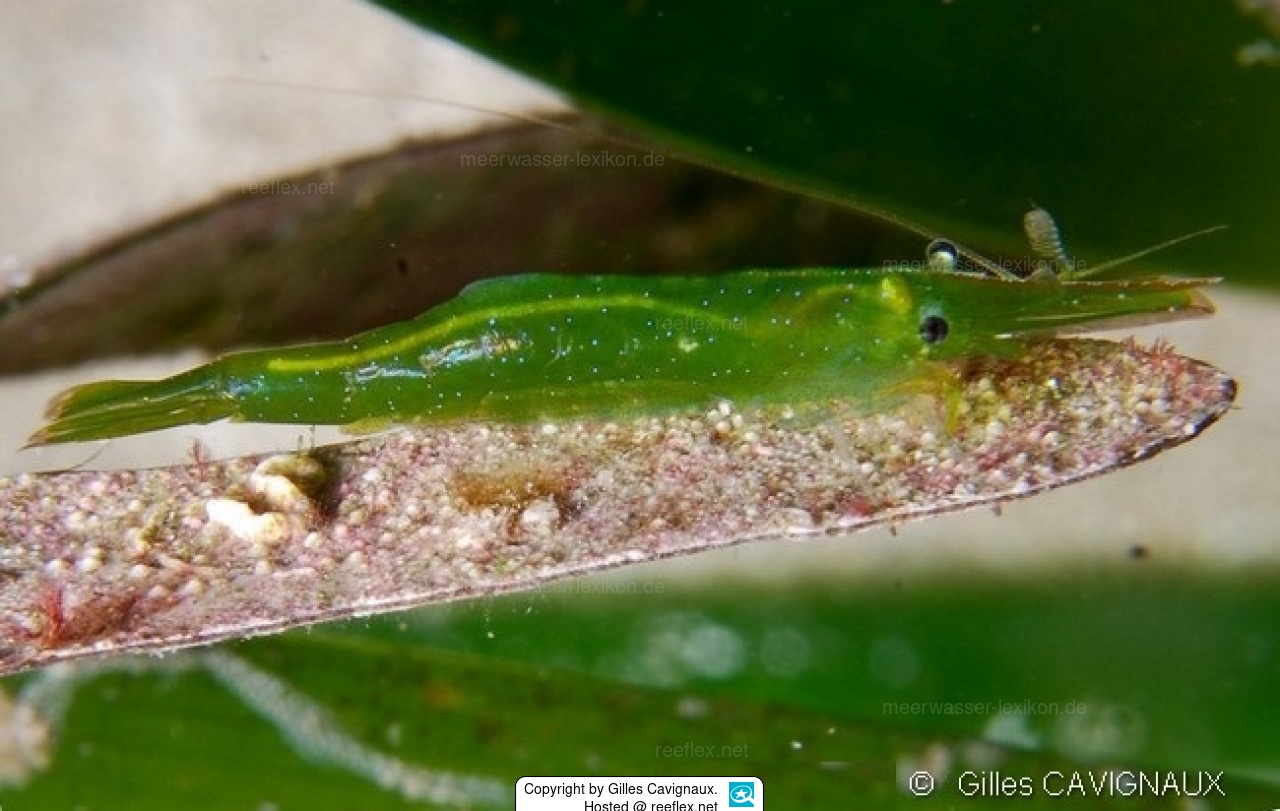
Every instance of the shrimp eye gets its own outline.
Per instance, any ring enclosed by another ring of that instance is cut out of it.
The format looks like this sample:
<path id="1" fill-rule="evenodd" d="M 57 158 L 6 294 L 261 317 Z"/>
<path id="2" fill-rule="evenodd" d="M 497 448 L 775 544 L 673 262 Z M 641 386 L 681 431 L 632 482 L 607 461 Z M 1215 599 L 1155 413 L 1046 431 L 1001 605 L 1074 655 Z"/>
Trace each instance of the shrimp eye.
<path id="1" fill-rule="evenodd" d="M 935 345 L 941 343 L 949 335 L 949 325 L 946 319 L 938 315 L 928 315 L 922 321 L 919 328 L 919 334 L 922 341 L 928 345 Z"/>
<path id="2" fill-rule="evenodd" d="M 954 271 L 959 261 L 959 251 L 953 242 L 943 239 L 935 239 L 926 247 L 926 257 L 928 265 L 933 271 L 946 272 Z"/>

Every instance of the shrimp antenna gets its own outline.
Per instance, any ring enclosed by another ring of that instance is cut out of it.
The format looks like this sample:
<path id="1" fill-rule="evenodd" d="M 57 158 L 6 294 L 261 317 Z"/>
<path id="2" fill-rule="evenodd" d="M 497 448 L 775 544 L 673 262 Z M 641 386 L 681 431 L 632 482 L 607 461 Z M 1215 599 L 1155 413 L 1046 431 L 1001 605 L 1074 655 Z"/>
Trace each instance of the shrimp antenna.
<path id="1" fill-rule="evenodd" d="M 1149 247 L 1091 268 L 1067 271 L 1059 276 L 1065 280 L 1074 280 L 1098 274 L 1178 244 L 1225 229 L 1229 226 L 1221 224 L 1202 229 L 1164 241 Z"/>
<path id="2" fill-rule="evenodd" d="M 1049 212 L 1033 203 L 1033 208 L 1023 216 L 1023 228 L 1032 249 L 1037 254 L 1048 264 L 1041 264 L 1037 271 L 1045 270 L 1059 281 L 1074 281 L 1098 274 L 1183 242 L 1225 229 L 1227 225 L 1216 225 L 1176 237 L 1091 268 L 1080 267 L 1068 255 L 1057 224 Z M 1059 270 L 1053 273 L 1055 266 Z"/>
<path id="3" fill-rule="evenodd" d="M 776 176 L 768 176 L 711 159 L 677 152 L 681 160 L 756 183 L 762 183 L 789 192 L 855 211 L 864 215 L 885 221 L 901 229 L 929 240 L 945 242 L 953 248 L 957 256 L 968 260 L 973 267 L 989 275 L 1009 280 L 1021 280 L 1016 274 L 981 255 L 976 251 L 949 239 L 945 239 L 938 233 L 888 211 L 845 195 L 814 189 L 800 182 Z M 649 149 L 654 145 L 635 137 L 601 129 L 578 126 L 551 116 L 503 111 L 446 97 L 417 93 L 333 87 L 281 80 L 237 77 L 211 77 L 212 82 L 293 89 L 307 92 L 367 98 L 432 103 L 506 119 L 514 122 L 544 126 L 567 132 L 593 135 L 630 148 Z"/>
<path id="4" fill-rule="evenodd" d="M 299 82 L 271 79 L 233 77 L 212 77 L 207 80 L 216 83 L 287 89 L 318 94 L 345 96 L 360 98 L 436 104 L 500 118 L 519 123 L 539 125 L 580 134 L 584 132 L 583 128 L 559 120 L 552 115 L 541 115 L 500 110 L 445 97 L 438 97 L 425 94 L 393 91 L 374 91 L 362 89 L 317 85 Z M 615 136 L 604 133 L 595 132 L 603 137 L 624 140 Z M 637 145 L 627 142 L 631 146 Z"/>

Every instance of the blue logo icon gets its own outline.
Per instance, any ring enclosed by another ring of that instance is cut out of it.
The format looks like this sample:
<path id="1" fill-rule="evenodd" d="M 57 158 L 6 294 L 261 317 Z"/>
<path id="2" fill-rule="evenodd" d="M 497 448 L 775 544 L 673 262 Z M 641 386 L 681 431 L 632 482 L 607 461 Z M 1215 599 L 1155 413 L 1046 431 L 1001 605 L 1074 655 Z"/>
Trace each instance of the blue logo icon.
<path id="1" fill-rule="evenodd" d="M 751 782 L 730 782 L 728 788 L 728 808 L 754 808 L 755 785 Z"/>

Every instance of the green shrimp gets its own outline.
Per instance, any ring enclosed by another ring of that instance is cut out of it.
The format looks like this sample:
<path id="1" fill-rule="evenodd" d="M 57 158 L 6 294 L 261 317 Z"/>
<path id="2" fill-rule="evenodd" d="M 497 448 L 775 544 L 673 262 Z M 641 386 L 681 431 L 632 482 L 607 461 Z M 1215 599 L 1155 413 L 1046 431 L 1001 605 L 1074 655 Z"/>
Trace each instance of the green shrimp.
<path id="1" fill-rule="evenodd" d="M 748 270 L 713 276 L 671 277 L 520 275 L 475 282 L 452 299 L 413 319 L 336 342 L 232 353 L 161 381 L 99 381 L 69 389 L 50 402 L 46 424 L 29 439 L 30 445 L 96 440 L 221 419 L 289 424 L 337 424 L 361 431 L 395 424 L 623 417 L 702 406 L 724 399 L 740 404 L 779 404 L 839 397 L 869 402 L 891 388 L 935 379 L 948 362 L 983 356 L 1016 356 L 1029 340 L 1119 324 L 1162 322 L 1213 312 L 1200 288 L 1217 280 L 1160 278 L 1105 282 L 968 273 L 947 269 L 955 254 L 945 247 L 935 251 L 927 268 Z"/>

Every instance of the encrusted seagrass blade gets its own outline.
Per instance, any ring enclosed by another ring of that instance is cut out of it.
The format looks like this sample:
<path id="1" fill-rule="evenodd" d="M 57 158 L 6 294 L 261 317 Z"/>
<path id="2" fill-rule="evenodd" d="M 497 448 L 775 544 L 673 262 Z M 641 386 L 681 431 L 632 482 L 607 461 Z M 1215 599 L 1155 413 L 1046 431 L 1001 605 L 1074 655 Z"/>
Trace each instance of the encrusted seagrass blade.
<path id="1" fill-rule="evenodd" d="M 1224 372 L 1163 348 L 1085 340 L 1037 342 L 1018 361 L 991 361 L 959 369 L 958 400 L 928 392 L 875 412 L 836 400 L 739 411 L 726 404 L 693 413 L 606 423 L 586 421 L 546 425 L 469 424 L 401 429 L 366 440 L 299 454 L 238 459 L 155 470 L 24 475 L 0 482 L 0 672 L 13 672 L 59 661 L 133 651 L 164 651 L 336 619 L 537 586 L 555 578 L 748 541 L 852 532 L 1026 496 L 1116 470 L 1193 438 L 1230 408 L 1237 387 Z"/>

